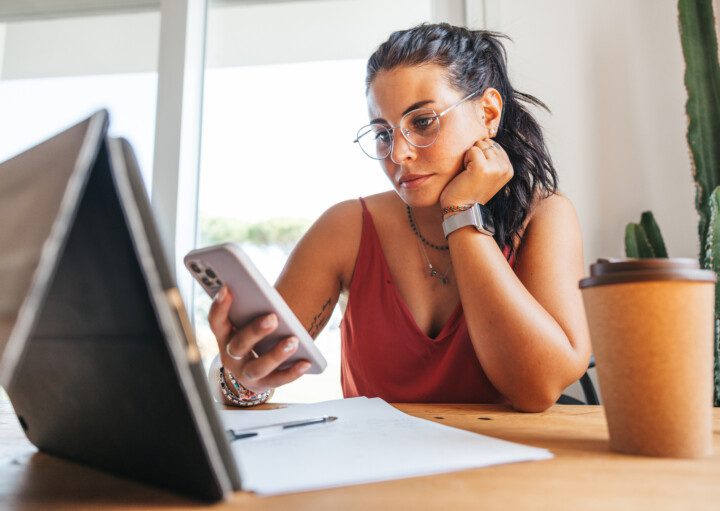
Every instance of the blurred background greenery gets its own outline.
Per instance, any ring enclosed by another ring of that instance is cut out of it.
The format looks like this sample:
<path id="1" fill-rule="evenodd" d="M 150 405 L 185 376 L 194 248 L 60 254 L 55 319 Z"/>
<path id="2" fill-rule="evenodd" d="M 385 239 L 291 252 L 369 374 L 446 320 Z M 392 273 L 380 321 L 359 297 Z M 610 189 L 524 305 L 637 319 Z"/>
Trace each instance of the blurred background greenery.
<path id="1" fill-rule="evenodd" d="M 258 246 L 280 246 L 285 252 L 289 253 L 300 238 L 310 226 L 311 222 L 307 219 L 293 218 L 272 218 L 253 223 L 246 222 L 232 218 L 210 217 L 200 217 L 200 228 L 201 238 L 199 246 L 205 246 L 228 242 L 234 242 L 243 244 L 247 243 Z"/>

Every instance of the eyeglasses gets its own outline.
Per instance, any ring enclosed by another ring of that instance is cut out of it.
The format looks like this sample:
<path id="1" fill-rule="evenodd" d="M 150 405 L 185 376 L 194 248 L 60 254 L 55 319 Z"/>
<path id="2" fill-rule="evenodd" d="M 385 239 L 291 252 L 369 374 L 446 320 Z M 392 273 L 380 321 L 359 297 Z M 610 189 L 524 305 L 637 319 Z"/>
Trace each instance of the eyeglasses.
<path id="1" fill-rule="evenodd" d="M 361 128 L 358 132 L 354 143 L 358 143 L 363 152 L 372 159 L 382 160 L 388 157 L 392 151 L 394 140 L 393 132 L 399 128 L 401 133 L 410 145 L 420 148 L 428 147 L 436 141 L 440 130 L 440 118 L 464 102 L 478 94 L 482 90 L 477 90 L 447 108 L 438 114 L 431 108 L 421 108 L 410 111 L 402 117 L 398 126 L 391 126 L 380 123 L 371 123 Z"/>

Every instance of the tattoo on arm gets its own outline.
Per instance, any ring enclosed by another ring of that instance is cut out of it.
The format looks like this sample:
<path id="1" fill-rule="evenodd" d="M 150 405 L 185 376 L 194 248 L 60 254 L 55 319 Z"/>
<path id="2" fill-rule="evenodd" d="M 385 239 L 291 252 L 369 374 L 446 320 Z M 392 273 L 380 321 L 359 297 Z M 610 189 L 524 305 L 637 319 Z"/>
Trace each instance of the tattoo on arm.
<path id="1" fill-rule="evenodd" d="M 315 339 L 316 337 L 328 322 L 331 316 L 332 312 L 332 301 L 329 297 L 322 306 L 320 311 L 313 319 L 308 331 L 311 337 Z"/>

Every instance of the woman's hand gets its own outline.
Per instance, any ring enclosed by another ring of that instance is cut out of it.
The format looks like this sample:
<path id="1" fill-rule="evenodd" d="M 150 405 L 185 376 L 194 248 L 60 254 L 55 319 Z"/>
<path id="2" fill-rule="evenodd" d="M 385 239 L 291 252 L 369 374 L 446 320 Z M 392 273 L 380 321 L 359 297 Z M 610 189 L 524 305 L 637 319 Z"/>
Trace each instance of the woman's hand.
<path id="1" fill-rule="evenodd" d="M 221 362 L 245 388 L 257 393 L 286 384 L 297 379 L 309 369 L 311 364 L 306 361 L 299 361 L 289 368 L 282 370 L 277 368 L 297 351 L 299 340 L 293 336 L 285 338 L 276 344 L 271 351 L 256 357 L 252 350 L 255 344 L 274 331 L 278 324 L 276 315 L 272 313 L 258 318 L 239 328 L 235 328 L 230 321 L 228 315 L 233 298 L 227 288 L 223 287 L 217 294 L 211 306 L 208 317 L 209 325 L 217 340 Z M 242 357 L 239 361 L 231 357 L 228 351 L 235 357 Z"/>
<path id="2" fill-rule="evenodd" d="M 465 154 L 463 161 L 464 169 L 451 180 L 441 194 L 440 201 L 441 207 L 456 206 L 475 203 L 486 204 L 493 197 L 510 181 L 514 174 L 513 167 L 505 150 L 496 142 L 489 138 L 479 139 Z"/>

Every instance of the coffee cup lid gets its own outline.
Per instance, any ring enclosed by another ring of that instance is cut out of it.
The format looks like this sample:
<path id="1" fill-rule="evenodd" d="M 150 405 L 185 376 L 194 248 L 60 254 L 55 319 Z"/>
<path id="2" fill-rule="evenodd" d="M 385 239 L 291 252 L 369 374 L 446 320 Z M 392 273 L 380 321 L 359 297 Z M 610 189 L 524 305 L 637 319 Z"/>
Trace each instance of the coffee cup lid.
<path id="1" fill-rule="evenodd" d="M 677 280 L 705 282 L 716 282 L 717 277 L 714 271 L 700 269 L 698 261 L 691 258 L 646 258 L 642 259 L 624 258 L 601 258 L 590 266 L 590 276 L 580 280 L 579 285 L 580 289 L 601 285 L 648 281 Z"/>

